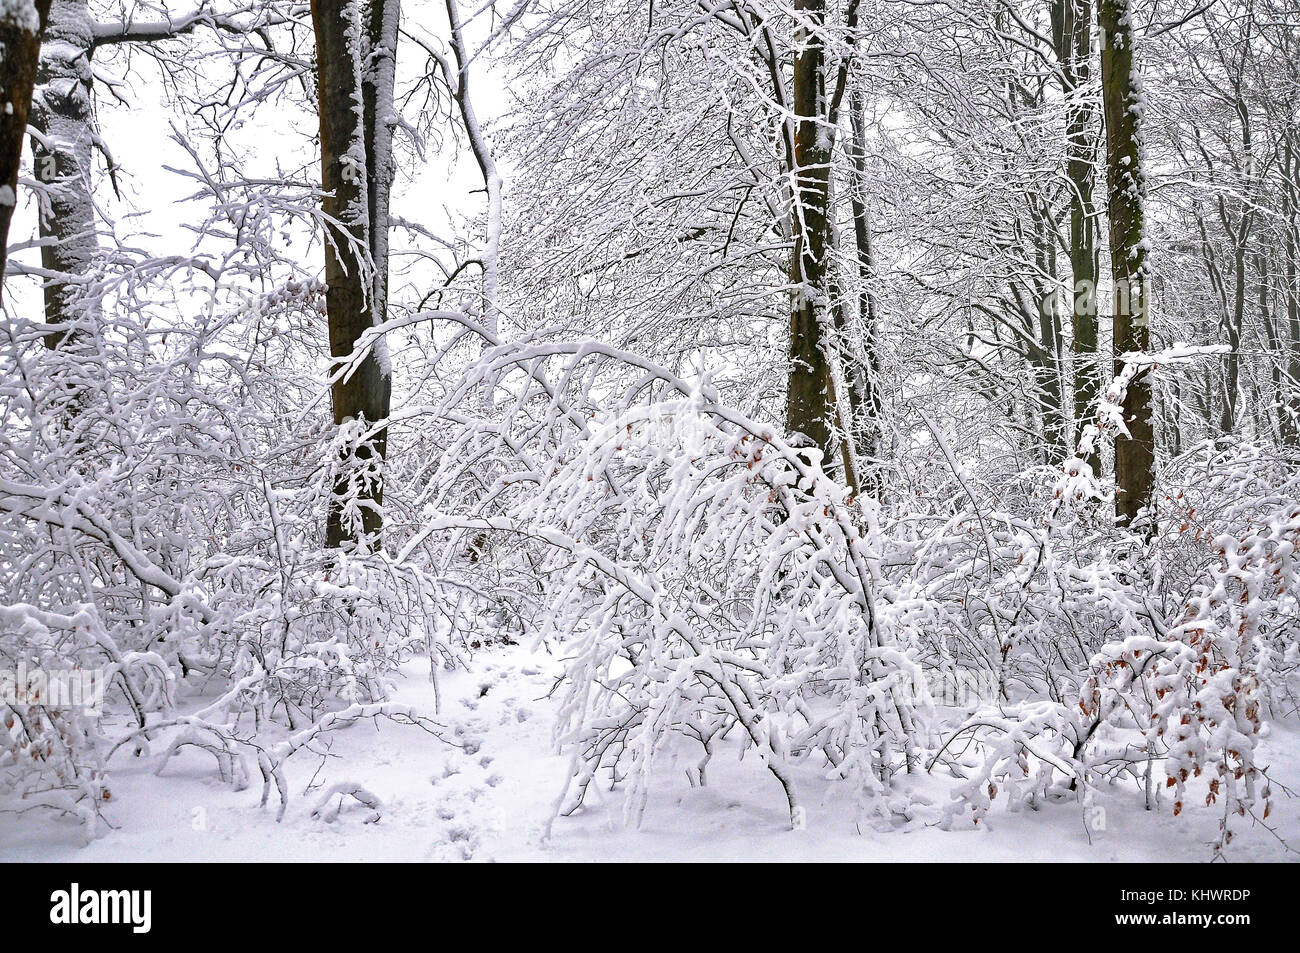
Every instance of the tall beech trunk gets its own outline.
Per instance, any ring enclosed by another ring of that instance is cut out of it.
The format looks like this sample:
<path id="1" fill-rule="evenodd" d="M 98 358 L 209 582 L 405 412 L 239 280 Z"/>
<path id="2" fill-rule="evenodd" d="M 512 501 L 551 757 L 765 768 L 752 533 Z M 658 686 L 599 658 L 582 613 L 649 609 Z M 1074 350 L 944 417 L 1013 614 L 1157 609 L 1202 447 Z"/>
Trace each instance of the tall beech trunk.
<path id="1" fill-rule="evenodd" d="M 1066 97 L 1066 171 L 1070 189 L 1070 260 L 1072 275 L 1072 355 L 1074 386 L 1073 411 L 1077 439 L 1083 426 L 1088 420 L 1101 387 L 1101 368 L 1098 358 L 1097 291 L 1098 264 L 1096 211 L 1093 194 L 1095 145 L 1091 130 L 1096 112 L 1094 102 L 1086 93 L 1092 74 L 1092 0 L 1053 0 L 1052 10 L 1053 35 L 1063 93 Z M 1096 471 L 1100 464 L 1095 452 L 1088 461 Z"/>
<path id="2" fill-rule="evenodd" d="M 1300 446 L 1300 274 L 1298 274 L 1297 261 L 1300 257 L 1300 154 L 1296 149 L 1294 135 L 1288 132 L 1284 144 L 1283 226 L 1285 230 L 1286 325 L 1288 342 L 1286 355 L 1279 360 L 1286 364 L 1286 384 L 1283 393 L 1278 394 L 1281 431 L 1284 443 L 1293 447 Z"/>
<path id="3" fill-rule="evenodd" d="M 1230 225 L 1229 204 L 1222 195 L 1218 197 L 1220 217 L 1232 243 L 1234 276 L 1232 311 L 1225 315 L 1225 335 L 1230 351 L 1225 357 L 1225 388 L 1220 430 L 1226 435 L 1235 432 L 1240 424 L 1241 350 L 1245 326 L 1250 247 L 1254 242 L 1255 209 L 1260 198 L 1254 151 L 1254 138 L 1250 109 L 1244 99 L 1239 82 L 1233 82 L 1234 107 L 1241 124 L 1241 152 L 1245 182 L 1236 224 Z M 1249 43 L 1251 23 L 1247 22 L 1245 42 Z M 1264 273 L 1259 272 L 1259 281 L 1264 282 Z"/>
<path id="4" fill-rule="evenodd" d="M 852 137 L 852 184 L 850 195 L 860 287 L 858 305 L 859 318 L 864 330 L 861 351 L 847 373 L 856 419 L 861 421 L 857 440 L 863 472 L 859 474 L 863 489 L 874 494 L 879 492 L 880 482 L 877 470 L 882 441 L 882 402 L 876 375 L 878 364 L 877 342 L 878 334 L 878 306 L 872 285 L 876 272 L 869 210 L 867 204 L 866 125 L 861 92 L 854 90 L 850 102 Z"/>
<path id="5" fill-rule="evenodd" d="M 1098 9 L 1102 40 L 1101 64 L 1105 126 L 1110 250 L 1114 292 L 1113 349 L 1116 375 L 1123 369 L 1122 354 L 1149 350 L 1149 273 L 1144 233 L 1145 180 L 1142 165 L 1140 120 L 1143 102 L 1135 64 L 1129 0 L 1100 0 Z M 1151 502 L 1154 487 L 1155 449 L 1150 372 L 1142 372 L 1129 383 L 1122 409 L 1129 435 L 1117 437 L 1115 473 L 1117 490 L 1116 520 L 1131 525 L 1141 510 Z"/>
<path id="6" fill-rule="evenodd" d="M 372 0 L 368 5 L 362 79 L 365 122 L 369 247 L 373 264 L 372 279 L 373 308 L 377 322 L 386 316 L 387 295 L 390 197 L 394 174 L 392 147 L 394 122 L 392 98 L 395 82 L 395 64 L 400 14 L 400 0 Z"/>
<path id="7" fill-rule="evenodd" d="M 1252 215 L 1243 210 L 1241 221 L 1237 230 L 1229 233 L 1233 244 L 1233 290 L 1231 311 L 1224 314 L 1222 330 L 1229 350 L 1225 357 L 1224 389 L 1220 423 L 1220 430 L 1225 435 L 1235 433 L 1239 423 L 1239 400 L 1241 387 L 1240 358 L 1246 311 L 1247 257 Z"/>
<path id="8" fill-rule="evenodd" d="M 326 246 L 326 302 L 331 353 L 336 359 L 351 355 L 364 332 L 382 321 L 386 287 L 388 197 L 391 172 L 389 116 L 379 114 L 390 109 L 398 9 L 390 0 L 376 0 L 366 7 L 358 0 L 313 0 L 311 7 L 317 47 L 319 109 L 324 213 L 331 218 Z M 347 545 L 374 550 L 382 532 L 383 460 L 386 453 L 387 429 L 381 429 L 356 451 L 356 467 L 342 470 L 326 519 L 326 546 L 333 548 Z M 336 426 L 361 419 L 370 426 L 388 419 L 391 386 L 383 342 L 377 343 L 351 373 L 332 382 L 332 408 Z M 352 492 L 360 514 L 360 526 L 346 518 L 345 503 Z"/>
<path id="9" fill-rule="evenodd" d="M 92 154 L 94 139 L 91 62 L 95 45 L 94 26 L 86 0 L 53 0 L 41 47 L 31 111 L 33 165 L 35 176 L 46 188 L 48 205 L 39 216 L 42 266 L 49 273 L 44 286 L 45 322 L 54 329 L 44 339 L 49 348 L 57 347 L 72 333 L 78 320 L 93 320 L 93 313 L 79 313 L 79 302 L 86 290 L 81 280 L 91 273 L 100 251 L 92 190 Z"/>
<path id="10" fill-rule="evenodd" d="M 1037 328 L 1032 325 L 1033 314 L 1026 312 L 1026 338 L 1038 342 L 1027 350 L 1036 385 L 1036 401 L 1041 427 L 1045 463 L 1055 464 L 1070 455 L 1068 435 L 1070 415 L 1065 406 L 1062 375 L 1063 353 L 1058 302 L 1056 228 L 1048 209 L 1031 205 L 1030 213 L 1034 226 L 1033 240 L 1038 274 L 1046 277 L 1033 279 L 1036 302 Z"/>
<path id="11" fill-rule="evenodd" d="M 1257 304 L 1261 326 L 1268 351 L 1280 358 L 1282 351 L 1281 340 L 1275 320 L 1267 259 L 1258 246 L 1253 254 L 1253 267 L 1258 278 L 1257 289 Z M 1283 367 L 1279 358 L 1270 362 L 1270 372 L 1271 398 L 1261 394 L 1257 403 L 1262 407 L 1276 411 L 1276 420 L 1267 420 L 1266 425 L 1270 430 L 1276 422 L 1279 441 L 1286 441 L 1286 417 L 1283 397 L 1285 386 Z"/>
<path id="12" fill-rule="evenodd" d="M 800 31 L 800 49 L 793 67 L 793 90 L 795 129 L 790 281 L 794 289 L 791 313 L 787 416 L 787 431 L 802 434 L 821 450 L 824 465 L 830 458 L 832 404 L 829 392 L 830 377 L 822 328 L 830 321 L 827 289 L 828 253 L 831 240 L 829 169 L 834 136 L 825 116 L 825 47 L 819 31 L 825 19 L 825 0 L 797 0 L 796 7 L 815 29 Z"/>
<path id="13" fill-rule="evenodd" d="M 17 202 L 17 185 L 23 145 L 37 71 L 42 32 L 47 24 L 51 0 L 35 0 L 34 5 L 10 4 L 0 10 L 0 301 L 3 293 L 3 276 L 7 259 L 8 233 Z"/>

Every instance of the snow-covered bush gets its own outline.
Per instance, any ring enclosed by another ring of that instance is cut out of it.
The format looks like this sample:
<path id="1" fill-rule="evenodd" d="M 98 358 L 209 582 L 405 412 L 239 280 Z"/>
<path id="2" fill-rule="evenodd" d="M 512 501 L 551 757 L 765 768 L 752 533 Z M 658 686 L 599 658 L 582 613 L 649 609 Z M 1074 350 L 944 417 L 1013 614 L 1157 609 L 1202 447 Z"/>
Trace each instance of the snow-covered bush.
<path id="1" fill-rule="evenodd" d="M 1001 791 L 1013 806 L 1053 794 L 1089 797 L 1091 789 L 1126 776 L 1145 788 L 1148 808 L 1156 806 L 1157 786 L 1171 788 L 1173 813 L 1180 814 L 1191 796 L 1189 782 L 1206 774 L 1194 796 L 1223 806 L 1217 852 L 1232 840 L 1231 818 L 1252 813 L 1262 822 L 1270 813 L 1270 790 L 1254 752 L 1266 730 L 1266 711 L 1279 716 L 1294 709 L 1296 664 L 1300 656 L 1300 568 L 1295 555 L 1300 533 L 1300 474 L 1295 461 L 1265 445 L 1222 440 L 1194 448 L 1166 465 L 1149 534 L 1124 530 L 1096 517 L 1096 500 L 1106 495 L 1081 459 L 1067 461 L 1050 492 L 1040 491 L 1040 510 L 1018 535 L 980 532 L 984 561 L 973 555 L 927 572 L 949 587 L 972 581 L 960 597 L 963 609 L 976 600 L 984 625 L 961 625 L 961 613 L 948 609 L 966 664 L 998 665 L 998 694 L 954 732 L 934 760 L 945 760 L 954 741 L 973 736 L 980 744 L 977 762 L 955 767 L 966 780 L 948 817 L 983 818 Z M 1004 565 L 982 576 L 977 570 L 1000 556 Z M 979 526 L 1007 523 L 983 514 Z M 1006 594 L 1014 588 L 1019 598 L 1008 604 Z"/>
<path id="2" fill-rule="evenodd" d="M 363 433 L 325 427 L 320 406 L 320 286 L 293 282 L 193 324 L 116 317 L 111 308 L 54 348 L 47 347 L 40 326 L 10 321 L 0 356 L 0 400 L 6 423 L 0 448 L 0 670 L 98 671 L 107 687 L 111 719 L 24 695 L 0 701 L 0 797 L 8 810 L 43 805 L 90 819 L 113 797 L 105 775 L 118 752 L 145 753 L 150 742 L 163 739 L 169 755 L 190 744 L 212 752 L 223 775 L 239 784 L 248 778 L 247 760 L 260 763 L 269 782 L 278 775 L 277 758 L 258 745 L 277 727 L 309 736 L 342 711 L 385 714 L 391 671 L 411 651 L 451 652 L 438 640 L 441 585 L 418 564 L 386 554 L 328 550 L 320 540 L 326 502 Z M 182 696 L 212 696 L 200 712 L 181 712 Z"/>
<path id="3" fill-rule="evenodd" d="M 560 810 L 574 810 L 598 778 L 626 790 L 628 816 L 641 818 L 657 754 L 681 744 L 694 745 L 700 758 L 694 777 L 703 784 L 716 740 L 736 737 L 778 780 L 796 825 L 803 815 L 791 766 L 810 759 L 855 786 L 867 816 L 887 816 L 891 775 L 914 766 L 928 728 L 928 704 L 911 631 L 882 618 L 877 603 L 880 574 L 868 516 L 822 473 L 814 454 L 789 446 L 770 425 L 752 421 L 720 404 L 708 384 L 697 388 L 637 356 L 588 342 L 535 344 L 491 349 L 463 388 L 448 395 L 448 406 L 465 406 L 464 393 L 483 380 L 495 380 L 513 393 L 494 421 L 470 429 L 435 482 L 446 487 L 464 460 L 494 456 L 502 466 L 473 511 L 431 503 L 426 532 L 457 530 L 524 542 L 514 549 L 501 545 L 500 558 L 528 564 L 540 593 L 537 632 L 562 642 L 569 669 L 556 740 L 572 755 L 573 771 Z"/>
<path id="4" fill-rule="evenodd" d="M 1125 777 L 1145 788 L 1154 806 L 1159 774 L 1169 779 L 1178 811 L 1187 777 L 1211 768 L 1221 777 L 1203 793 L 1236 811 L 1268 808 L 1251 754 L 1262 729 L 1261 704 L 1279 709 L 1294 692 L 1296 467 L 1258 446 L 1200 447 L 1169 464 L 1153 537 L 1115 525 L 1108 512 L 1109 489 L 1081 457 L 990 485 L 961 464 L 936 425 L 926 422 L 947 476 L 933 475 L 927 495 L 888 507 L 856 500 L 824 475 L 813 455 L 722 404 L 707 383 L 689 383 L 644 359 L 600 344 L 539 341 L 493 346 L 438 409 L 449 444 L 423 498 L 415 543 L 439 541 L 442 571 L 455 565 L 466 589 L 500 598 L 534 636 L 550 639 L 568 662 L 556 742 L 572 756 L 571 777 L 556 809 L 572 812 L 597 782 L 625 790 L 627 817 L 640 819 L 660 755 L 698 753 L 691 779 L 702 784 L 719 741 L 736 739 L 778 778 L 795 820 L 800 816 L 794 766 L 809 761 L 851 782 L 867 815 L 888 817 L 891 774 L 902 769 L 946 766 L 961 780 L 946 822 L 983 819 L 999 795 L 1014 806 L 1056 796 L 1091 798 L 1094 789 Z M 1113 432 L 1126 376 L 1121 375 L 1103 401 L 1089 442 Z M 930 687 L 973 686 L 957 700 L 946 730 L 937 718 Z M 497 400 L 470 399 L 490 383 Z M 483 417 L 465 415 L 465 406 L 488 408 Z"/>

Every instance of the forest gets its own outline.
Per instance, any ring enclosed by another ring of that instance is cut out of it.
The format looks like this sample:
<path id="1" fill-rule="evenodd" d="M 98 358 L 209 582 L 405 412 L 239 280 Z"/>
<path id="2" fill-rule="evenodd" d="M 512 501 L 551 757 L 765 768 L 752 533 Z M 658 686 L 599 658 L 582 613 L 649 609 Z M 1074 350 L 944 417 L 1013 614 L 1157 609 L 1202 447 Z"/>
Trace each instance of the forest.
<path id="1" fill-rule="evenodd" d="M 0 859 L 356 857 L 402 859 L 1298 859 L 1300 834 L 1300 6 L 1291 0 L 203 0 L 0 0 Z"/>

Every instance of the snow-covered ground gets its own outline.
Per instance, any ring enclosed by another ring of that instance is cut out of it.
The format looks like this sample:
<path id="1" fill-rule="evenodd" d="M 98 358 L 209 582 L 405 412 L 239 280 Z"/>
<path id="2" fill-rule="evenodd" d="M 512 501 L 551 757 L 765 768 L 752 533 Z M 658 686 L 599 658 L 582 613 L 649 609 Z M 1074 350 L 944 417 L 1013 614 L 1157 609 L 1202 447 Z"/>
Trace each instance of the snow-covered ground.
<path id="1" fill-rule="evenodd" d="M 113 761 L 114 805 L 105 812 L 114 826 L 86 847 L 75 824 L 47 817 L 0 815 L 0 861 L 72 860 L 81 861 L 671 861 L 1207 861 L 1217 818 L 1203 807 L 1173 818 L 1166 803 L 1154 817 L 1144 813 L 1141 793 L 1128 784 L 1099 797 L 1089 831 L 1080 804 L 1058 803 L 1013 815 L 996 807 L 987 830 L 945 831 L 920 822 L 898 831 L 856 830 L 848 795 L 809 767 L 802 774 L 802 793 L 808 808 L 807 829 L 790 832 L 781 790 L 759 765 L 720 753 L 709 767 L 708 788 L 691 787 L 685 769 L 695 758 L 665 764 L 639 830 L 623 824 L 621 797 L 609 795 L 548 826 L 568 763 L 551 748 L 554 702 L 548 697 L 561 666 L 546 653 L 512 648 L 479 653 L 468 670 L 443 675 L 441 721 L 462 745 L 454 748 L 415 727 L 366 722 L 328 736 L 317 757 L 303 751 L 290 764 L 291 799 L 284 821 L 276 823 L 274 810 L 259 808 L 260 784 L 236 792 L 216 778 L 211 757 L 191 749 L 171 762 L 160 779 L 152 774 L 153 762 Z M 1274 784 L 1300 790 L 1300 732 L 1290 728 L 1276 731 L 1265 741 L 1259 763 L 1269 765 Z M 367 824 L 369 810 L 351 799 L 331 822 L 311 815 L 322 790 L 345 779 L 359 783 L 383 799 L 381 819 Z M 1241 860 L 1296 860 L 1271 833 L 1256 826 L 1235 838 L 1229 856 Z M 433 712 L 434 696 L 424 659 L 405 664 L 398 700 Z M 1280 793 L 1271 822 L 1289 843 L 1300 846 L 1300 801 Z M 923 775 L 912 781 L 914 794 L 942 805 L 952 781 Z"/>

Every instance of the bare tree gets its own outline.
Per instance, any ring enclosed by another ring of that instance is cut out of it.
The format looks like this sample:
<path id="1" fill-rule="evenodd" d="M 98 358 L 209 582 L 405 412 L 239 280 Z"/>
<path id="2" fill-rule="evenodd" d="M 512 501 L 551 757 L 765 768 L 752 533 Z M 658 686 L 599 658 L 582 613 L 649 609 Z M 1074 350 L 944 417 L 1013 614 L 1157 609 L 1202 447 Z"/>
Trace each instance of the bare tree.
<path id="1" fill-rule="evenodd" d="M 92 185 L 92 163 L 95 150 L 109 154 L 96 125 L 94 104 L 96 75 L 91 63 L 97 51 L 116 45 L 157 43 L 188 35 L 201 27 L 248 35 L 273 23 L 282 23 L 295 15 L 291 9 L 275 13 L 250 4 L 219 15 L 202 6 L 189 13 L 160 20 L 123 19 L 99 21 L 92 16 L 87 0 L 52 0 L 38 64 L 30 118 L 34 173 L 42 191 L 39 231 L 48 347 L 56 347 L 76 328 L 77 321 L 93 321 L 99 299 L 85 287 L 101 251 Z"/>

